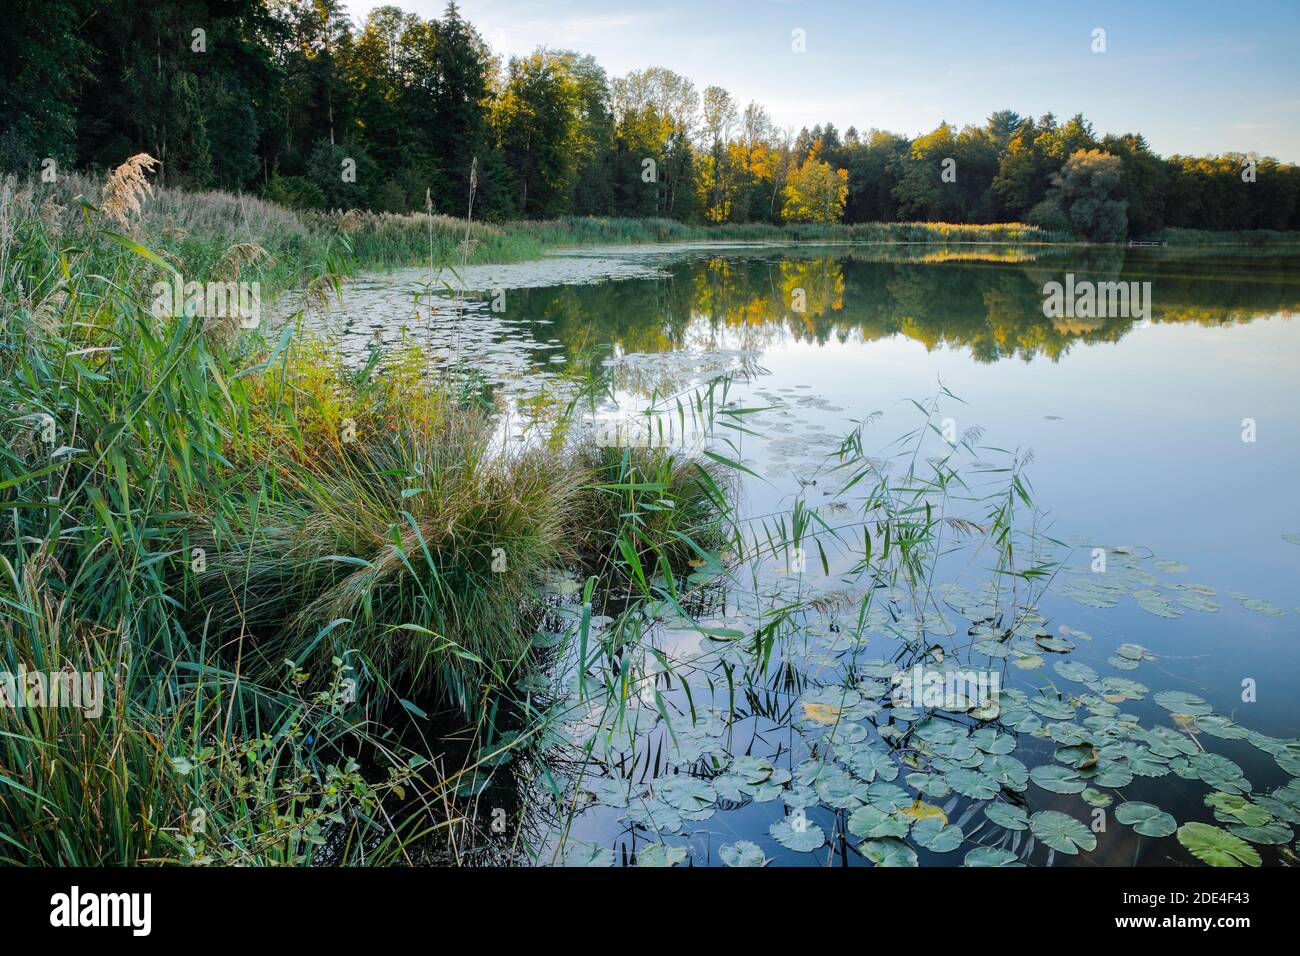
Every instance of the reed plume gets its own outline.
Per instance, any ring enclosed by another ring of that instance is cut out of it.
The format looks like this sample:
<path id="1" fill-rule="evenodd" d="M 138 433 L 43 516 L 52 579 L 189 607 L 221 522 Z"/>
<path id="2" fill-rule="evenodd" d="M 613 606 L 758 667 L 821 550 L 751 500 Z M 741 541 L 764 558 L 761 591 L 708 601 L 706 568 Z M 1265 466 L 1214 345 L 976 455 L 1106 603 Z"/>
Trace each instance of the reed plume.
<path id="1" fill-rule="evenodd" d="M 212 272 L 213 278 L 220 280 L 233 280 L 238 278 L 239 270 L 242 266 L 256 263 L 270 257 L 266 249 L 256 242 L 232 243 L 214 266 Z"/>
<path id="2" fill-rule="evenodd" d="M 123 228 L 129 226 L 129 215 L 140 212 L 142 200 L 152 196 L 152 187 L 145 174 L 154 172 L 159 164 L 157 160 L 146 153 L 140 153 L 131 157 L 110 174 L 102 189 L 101 196 L 101 210 L 106 217 Z"/>

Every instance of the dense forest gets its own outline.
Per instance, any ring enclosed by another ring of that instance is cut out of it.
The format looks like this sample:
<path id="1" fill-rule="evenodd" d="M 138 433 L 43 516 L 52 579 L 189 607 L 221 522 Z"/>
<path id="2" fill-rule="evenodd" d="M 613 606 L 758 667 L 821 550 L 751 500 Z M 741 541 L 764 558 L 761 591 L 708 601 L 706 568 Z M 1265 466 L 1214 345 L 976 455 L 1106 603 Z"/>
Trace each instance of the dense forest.
<path id="1" fill-rule="evenodd" d="M 1168 226 L 1221 230 L 1300 228 L 1300 169 L 1268 158 L 1229 153 L 1214 157 L 1158 156 L 1139 133 L 1099 134 L 1081 114 L 1065 120 L 997 111 L 982 126 L 946 124 L 915 138 L 871 128 L 780 130 L 759 103 L 742 104 L 727 91 L 654 67 L 611 78 L 591 56 L 547 48 L 503 62 L 450 2 L 440 20 L 427 20 L 386 5 L 355 25 L 338 0 L 11 0 L 0 46 L 0 170 L 46 177 L 64 168 L 103 169 L 143 150 L 160 160 L 164 185 L 249 192 L 295 207 L 465 214 L 472 190 L 474 218 L 493 220 L 581 215 L 669 218 L 691 223 L 935 221 L 974 223 L 1023 221 L 1101 241 L 1148 235 Z"/>

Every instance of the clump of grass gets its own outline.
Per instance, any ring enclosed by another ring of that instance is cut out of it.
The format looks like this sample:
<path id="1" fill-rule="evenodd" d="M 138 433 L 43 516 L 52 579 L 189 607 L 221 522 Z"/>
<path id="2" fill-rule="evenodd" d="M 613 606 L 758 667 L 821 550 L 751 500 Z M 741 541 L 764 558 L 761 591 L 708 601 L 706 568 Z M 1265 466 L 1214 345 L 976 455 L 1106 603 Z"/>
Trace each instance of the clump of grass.
<path id="1" fill-rule="evenodd" d="M 228 640 L 247 633 L 244 662 L 259 680 L 271 680 L 287 658 L 310 670 L 336 654 L 360 661 L 377 693 L 392 690 L 428 705 L 449 702 L 470 714 L 480 705 L 484 687 L 493 687 L 528 648 L 529 616 L 541 605 L 540 587 L 546 574 L 574 560 L 571 509 L 585 474 L 570 457 L 539 447 L 508 453 L 493 450 L 493 421 L 483 411 L 449 407 L 441 416 L 412 400 L 413 414 L 397 428 L 383 426 L 388 409 L 383 402 L 354 432 L 304 460 L 280 499 L 246 516 L 243 531 L 227 541 L 199 580 L 202 614 L 211 616 Z"/>
<path id="2" fill-rule="evenodd" d="M 429 385 L 426 357 L 418 347 L 400 343 L 387 355 L 382 369 L 347 370 L 327 343 L 304 336 L 281 360 L 248 378 L 256 430 L 269 435 L 266 447 L 245 449 L 278 464 L 276 497 L 247 497 L 250 509 L 227 525 L 223 540 L 202 541 L 205 552 L 217 556 L 196 579 L 201 597 L 195 611 L 259 682 L 272 681 L 287 659 L 312 672 L 335 655 L 354 661 L 377 692 L 412 696 L 424 706 L 449 701 L 472 717 L 528 649 L 532 626 L 546 599 L 543 586 L 555 571 L 581 566 L 618 588 L 659 565 L 680 571 L 717 537 L 725 493 L 716 477 L 691 456 L 662 447 L 619 448 L 548 438 L 566 427 L 557 420 L 545 436 L 518 445 L 501 441 L 494 410 L 463 398 L 449 380 Z M 274 408 L 283 426 L 278 432 L 262 422 Z"/>
<path id="3" fill-rule="evenodd" d="M 328 836 L 339 828 L 365 834 L 377 860 L 398 852 L 390 838 L 366 820 L 387 794 L 411 776 L 404 768 L 373 785 L 361 778 L 355 761 L 338 756 L 337 745 L 355 733 L 326 694 L 275 699 L 214 669 L 183 661 L 159 676 L 135 655 L 142 649 L 119 633 L 74 618 L 71 603 L 35 563 L 20 571 L 0 556 L 0 669 L 10 674 L 60 672 L 75 680 L 98 674 L 105 693 L 96 710 L 66 706 L 0 706 L 0 865 L 123 866 L 157 863 L 268 865 L 311 863 L 321 857 Z M 231 725 L 231 701 L 260 699 Z M 247 717 L 259 713 L 269 722 L 260 727 Z"/>
<path id="4" fill-rule="evenodd" d="M 0 669 L 11 675 L 68 670 L 75 674 L 100 670 L 108 697 L 98 718 L 71 707 L 26 707 L 13 700 L 0 709 L 0 861 L 21 865 L 130 865 L 160 852 L 161 821 L 175 822 L 185 806 L 165 752 L 153 743 L 113 685 L 128 659 L 109 630 L 88 625 L 72 616 L 66 599 L 61 601 L 42 581 L 33 563 L 19 573 L 7 558 L 0 557 Z"/>
<path id="5" fill-rule="evenodd" d="M 588 568 L 607 582 L 606 596 L 621 600 L 634 593 L 650 598 L 652 581 L 666 582 L 689 573 L 705 555 L 718 550 L 729 535 L 730 490 L 722 469 L 705 465 L 699 458 L 661 445 L 617 446 L 588 443 L 579 453 L 591 476 L 584 497 L 585 554 L 589 557 Z"/>

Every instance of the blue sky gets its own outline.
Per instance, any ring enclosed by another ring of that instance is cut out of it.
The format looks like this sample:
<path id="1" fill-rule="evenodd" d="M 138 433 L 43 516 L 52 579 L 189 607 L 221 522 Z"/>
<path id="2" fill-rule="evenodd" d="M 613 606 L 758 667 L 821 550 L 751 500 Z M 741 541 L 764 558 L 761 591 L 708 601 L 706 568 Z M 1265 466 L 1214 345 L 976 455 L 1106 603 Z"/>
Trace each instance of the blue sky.
<path id="1" fill-rule="evenodd" d="M 1160 154 L 1250 151 L 1300 163 L 1300 0 L 1259 0 L 1244 4 L 1190 0 L 1129 0 L 1125 2 L 877 2 L 873 0 L 695 0 L 461 0 L 461 10 L 499 52 L 510 55 L 530 52 L 539 45 L 593 54 L 611 76 L 657 64 L 691 77 L 699 89 L 720 84 L 742 103 L 757 99 L 780 125 L 809 126 L 830 120 L 840 129 L 877 127 L 911 135 L 932 129 L 941 121 L 978 124 L 995 109 L 1010 108 L 1024 114 L 1084 112 L 1100 132 L 1142 131 Z M 446 0 L 399 0 L 395 5 L 425 17 L 439 16 Z M 346 5 L 358 20 L 381 3 L 353 0 Z M 806 31 L 806 53 L 791 51 L 794 29 Z M 1092 31 L 1105 29 L 1106 52 L 1092 52 Z"/>

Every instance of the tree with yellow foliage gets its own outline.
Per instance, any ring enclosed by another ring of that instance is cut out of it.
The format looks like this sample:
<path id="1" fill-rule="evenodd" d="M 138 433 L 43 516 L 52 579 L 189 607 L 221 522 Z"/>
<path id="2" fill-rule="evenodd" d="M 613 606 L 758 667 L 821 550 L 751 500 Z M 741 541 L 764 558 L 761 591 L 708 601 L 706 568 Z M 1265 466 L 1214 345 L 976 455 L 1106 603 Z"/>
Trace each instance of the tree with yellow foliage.
<path id="1" fill-rule="evenodd" d="M 784 192 L 783 218 L 788 222 L 832 224 L 838 222 L 843 214 L 848 194 L 848 174 L 846 169 L 833 169 L 830 164 L 819 159 L 821 145 L 819 141 L 813 147 L 802 164 L 790 173 Z"/>

